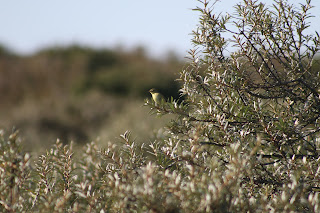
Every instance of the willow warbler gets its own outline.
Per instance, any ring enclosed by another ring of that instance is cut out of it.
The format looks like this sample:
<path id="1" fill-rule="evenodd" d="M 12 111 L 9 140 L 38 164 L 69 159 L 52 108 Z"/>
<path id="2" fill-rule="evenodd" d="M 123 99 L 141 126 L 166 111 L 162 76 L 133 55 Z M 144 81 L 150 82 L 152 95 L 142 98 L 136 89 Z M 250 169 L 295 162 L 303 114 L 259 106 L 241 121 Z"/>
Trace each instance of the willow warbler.
<path id="1" fill-rule="evenodd" d="M 156 89 L 153 88 L 148 91 L 150 92 L 155 103 L 157 105 L 163 102 L 165 102 L 165 99 L 163 95 L 156 90 Z"/>

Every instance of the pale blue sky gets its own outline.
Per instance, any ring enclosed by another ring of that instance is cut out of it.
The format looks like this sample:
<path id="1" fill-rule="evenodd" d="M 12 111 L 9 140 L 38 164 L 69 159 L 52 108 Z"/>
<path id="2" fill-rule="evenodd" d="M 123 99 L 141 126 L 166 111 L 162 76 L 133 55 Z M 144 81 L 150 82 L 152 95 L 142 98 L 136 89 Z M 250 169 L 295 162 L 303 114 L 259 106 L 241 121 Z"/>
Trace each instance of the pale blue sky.
<path id="1" fill-rule="evenodd" d="M 26 0 L 22 1 L 14 0 L 0 0 L 0 43 L 6 45 L 15 51 L 22 53 L 31 53 L 42 47 L 56 45 L 54 44 L 62 45 L 76 43 L 88 45 L 95 47 L 114 47 L 120 45 L 126 48 L 130 48 L 139 45 L 145 46 L 150 53 L 154 55 L 163 55 L 169 50 L 173 50 L 183 56 L 186 55 L 186 51 L 192 47 L 190 40 L 191 38 L 190 34 L 197 24 L 199 13 L 190 10 L 201 4 L 195 0 L 84 0 L 54 0 L 50 1 L 40 0 Z M 232 6 L 239 0 L 223 0 L 216 6 L 219 11 L 232 12 Z M 320 0 L 312 0 L 313 3 L 317 8 L 313 10 L 313 14 L 318 16 L 316 20 L 320 18 Z M 316 30 L 320 31 L 320 25 L 318 22 L 313 25 Z M 262 2 L 273 2 L 270 0 L 265 0 Z"/>

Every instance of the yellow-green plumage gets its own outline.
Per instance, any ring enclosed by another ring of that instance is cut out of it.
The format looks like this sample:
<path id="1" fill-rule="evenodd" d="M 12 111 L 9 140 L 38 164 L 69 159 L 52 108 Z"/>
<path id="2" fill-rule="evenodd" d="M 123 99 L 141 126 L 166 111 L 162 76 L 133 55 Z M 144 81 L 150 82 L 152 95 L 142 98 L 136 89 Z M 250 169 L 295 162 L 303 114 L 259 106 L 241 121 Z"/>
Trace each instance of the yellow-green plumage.
<path id="1" fill-rule="evenodd" d="M 148 91 L 151 93 L 153 99 L 156 104 L 157 105 L 163 102 L 165 102 L 165 99 L 163 95 L 156 90 L 156 89 L 153 88 Z"/>

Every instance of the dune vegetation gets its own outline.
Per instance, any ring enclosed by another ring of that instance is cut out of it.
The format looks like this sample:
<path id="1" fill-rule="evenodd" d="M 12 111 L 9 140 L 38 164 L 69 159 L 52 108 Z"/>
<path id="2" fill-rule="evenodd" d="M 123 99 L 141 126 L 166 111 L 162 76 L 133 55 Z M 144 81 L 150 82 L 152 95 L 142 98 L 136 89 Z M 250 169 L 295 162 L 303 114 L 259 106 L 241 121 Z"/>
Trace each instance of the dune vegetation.
<path id="1" fill-rule="evenodd" d="M 235 6 L 233 13 L 215 14 L 215 2 L 201 1 L 203 6 L 195 9 L 199 14 L 199 24 L 192 33 L 194 48 L 188 52 L 188 61 L 181 61 L 172 55 L 166 59 L 152 59 L 140 48 L 130 52 L 103 49 L 97 50 L 79 46 L 60 48 L 49 48 L 27 57 L 17 56 L 4 48 L 0 49 L 1 56 L 0 69 L 3 76 L 0 89 L 2 96 L 1 109 L 5 118 L 2 125 L 6 128 L 15 124 L 15 129 L 0 131 L 0 212 L 320 212 L 320 134 L 320 68 L 319 63 L 320 37 L 317 32 L 309 33 L 312 6 L 309 0 L 302 4 L 292 4 L 285 0 L 276 0 L 271 4 L 265 4 L 259 1 L 245 0 Z M 168 100 L 155 104 L 147 90 L 157 87 Z M 113 139 L 122 128 L 126 128 L 117 139 Z M 45 146 L 46 150 L 37 147 Z"/>

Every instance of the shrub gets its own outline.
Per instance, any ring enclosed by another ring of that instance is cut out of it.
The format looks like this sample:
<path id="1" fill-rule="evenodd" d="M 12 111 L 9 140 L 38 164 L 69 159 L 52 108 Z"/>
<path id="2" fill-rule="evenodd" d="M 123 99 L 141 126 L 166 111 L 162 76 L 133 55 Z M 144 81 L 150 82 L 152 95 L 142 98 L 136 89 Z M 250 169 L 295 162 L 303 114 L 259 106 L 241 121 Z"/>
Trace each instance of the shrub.
<path id="1" fill-rule="evenodd" d="M 311 16 L 308 10 L 312 8 L 309 1 L 297 8 L 285 1 L 276 1 L 269 7 L 257 1 L 245 1 L 235 6 L 236 14 L 218 15 L 213 13 L 212 5 L 203 0 L 203 8 L 196 8 L 201 14 L 199 26 L 193 33 L 196 50 L 190 50 L 191 65 L 181 72 L 180 78 L 183 83 L 181 91 L 186 97 L 186 105 L 178 105 L 173 102 L 159 107 L 151 104 L 155 112 L 162 114 L 172 113 L 180 116 L 170 126 L 165 148 L 174 167 L 184 177 L 182 182 L 187 185 L 190 180 L 196 180 L 195 190 L 200 190 L 198 194 L 185 198 L 196 202 L 186 209 L 194 211 L 240 212 L 249 211 L 318 211 L 319 185 L 319 97 L 319 70 L 311 67 L 320 46 L 319 34 L 309 36 L 305 31 L 310 25 L 308 21 Z M 233 47 L 234 51 L 228 55 L 228 47 Z"/>
<path id="2" fill-rule="evenodd" d="M 138 145 L 136 141 L 131 139 L 129 131 L 122 135 L 122 145 L 109 144 L 105 149 L 99 150 L 94 143 L 87 144 L 84 152 L 74 157 L 71 145 L 65 146 L 58 142 L 50 151 L 40 156 L 34 166 L 29 166 L 29 155 L 20 153 L 16 133 L 1 139 L 0 175 L 1 179 L 1 211 L 107 212 L 289 212 L 319 212 L 320 190 L 319 147 L 319 70 L 311 69 L 315 54 L 319 51 L 319 34 L 314 37 L 305 34 L 305 30 L 308 26 L 310 4 L 309 0 L 298 10 L 284 1 L 278 0 L 270 7 L 256 1 L 246 1 L 236 6 L 236 15 L 216 15 L 207 1 L 203 1 L 203 8 L 196 8 L 201 14 L 198 29 L 194 31 L 194 44 L 198 46 L 198 51 L 190 50 L 191 59 L 190 66 L 180 72 L 183 85 L 180 92 L 185 96 L 185 101 L 179 103 L 173 99 L 158 105 L 147 99 L 145 104 L 159 115 L 175 114 L 177 118 L 168 125 L 168 129 L 155 141 L 149 145 Z M 227 57 L 226 48 L 232 44 L 238 48 Z M 229 40 L 225 39 L 226 33 L 234 36 Z"/>

